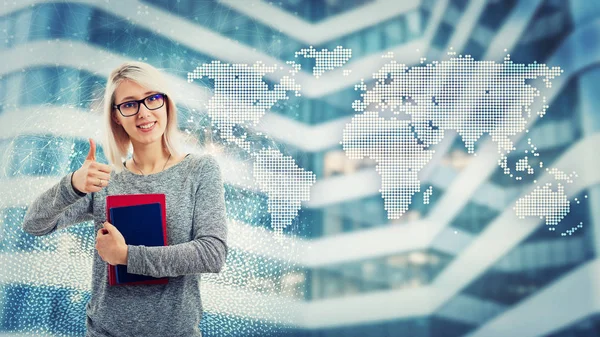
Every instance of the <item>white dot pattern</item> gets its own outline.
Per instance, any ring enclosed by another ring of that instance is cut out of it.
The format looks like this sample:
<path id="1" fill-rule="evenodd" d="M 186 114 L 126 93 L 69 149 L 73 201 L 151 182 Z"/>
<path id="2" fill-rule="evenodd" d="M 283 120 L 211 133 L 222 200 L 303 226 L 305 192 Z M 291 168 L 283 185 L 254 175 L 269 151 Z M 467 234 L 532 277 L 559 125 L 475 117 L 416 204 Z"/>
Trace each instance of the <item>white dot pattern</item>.
<path id="1" fill-rule="evenodd" d="M 382 177 L 382 195 L 389 219 L 396 219 L 405 213 L 411 203 L 412 195 L 420 190 L 420 183 L 416 174 L 431 160 L 434 150 L 429 148 L 443 140 L 445 130 L 454 130 L 459 134 L 469 153 L 475 153 L 475 144 L 482 135 L 489 134 L 498 147 L 499 158 L 498 163 L 505 174 L 511 174 L 507 162 L 507 155 L 515 148 L 510 137 L 524 131 L 531 114 L 531 105 L 540 92 L 525 81 L 542 77 L 546 87 L 551 87 L 551 80 L 564 71 L 558 67 L 550 68 L 543 64 L 514 64 L 508 54 L 502 63 L 490 61 L 476 61 L 469 55 L 456 57 L 456 52 L 449 52 L 449 60 L 410 67 L 392 60 L 372 75 L 376 81 L 374 87 L 368 89 L 363 79 L 354 89 L 360 91 L 362 99 L 352 102 L 353 109 L 361 114 L 355 115 L 345 127 L 341 144 L 350 159 L 372 158 L 377 162 L 376 170 Z M 524 159 L 517 164 L 517 169 L 532 169 Z M 536 113 L 542 118 L 548 106 L 543 104 L 542 110 Z M 388 53 L 382 58 L 390 58 L 394 55 Z M 421 64 L 425 63 L 425 58 L 420 59 Z M 392 117 L 384 117 L 386 113 Z"/>
<path id="2" fill-rule="evenodd" d="M 561 171 L 556 168 L 548 169 L 547 167 L 546 171 L 551 175 L 554 176 L 554 179 L 560 181 L 565 181 L 568 183 L 572 183 L 574 182 L 573 178 L 578 176 L 576 172 L 574 172 L 570 174 L 566 174 L 566 173 Z"/>
<path id="3" fill-rule="evenodd" d="M 430 198 L 432 194 L 433 190 L 433 186 L 429 186 L 427 190 L 424 192 L 423 197 L 423 203 L 425 204 L 429 204 L 430 202 Z"/>
<path id="4" fill-rule="evenodd" d="M 553 226 L 557 225 L 570 211 L 570 203 L 564 191 L 564 186 L 558 182 L 556 191 L 552 191 L 552 183 L 546 183 L 543 187 L 536 186 L 534 190 L 528 195 L 519 199 L 514 208 L 518 217 L 522 219 L 526 216 L 538 216 L 542 219 L 545 218 L 546 225 Z M 554 231 L 554 226 L 549 229 Z"/>
<path id="5" fill-rule="evenodd" d="M 214 80 L 214 94 L 209 101 L 207 108 L 208 114 L 211 118 L 213 123 L 220 131 L 223 138 L 239 146 L 245 150 L 251 153 L 251 145 L 246 139 L 247 135 L 238 136 L 234 135 L 234 126 L 240 126 L 247 127 L 256 126 L 267 110 L 279 101 L 289 99 L 286 91 L 295 91 L 296 96 L 300 96 L 300 85 L 295 83 L 295 78 L 288 76 L 283 76 L 273 90 L 269 90 L 267 83 L 263 81 L 264 74 L 272 73 L 279 69 L 278 65 L 266 66 L 261 62 L 257 62 L 251 66 L 244 64 L 225 64 L 218 61 L 213 61 L 209 64 L 204 64 L 188 74 L 188 81 L 192 83 L 194 79 L 206 77 Z M 294 70 L 299 68 L 293 66 Z"/>
<path id="6" fill-rule="evenodd" d="M 529 175 L 534 174 L 534 170 L 528 163 L 528 157 L 525 157 L 521 159 L 516 163 L 516 171 L 520 171 L 521 172 L 526 171 Z"/>
<path id="7" fill-rule="evenodd" d="M 288 99 L 287 91 L 295 91 L 296 96 L 300 96 L 300 85 L 296 84 L 294 77 L 301 69 L 301 65 L 289 60 L 285 63 L 291 67 L 289 71 L 290 76 L 283 76 L 271 91 L 263 79 L 264 75 L 284 68 L 276 65 L 270 67 L 258 62 L 251 66 L 243 64 L 225 64 L 218 61 L 214 61 L 196 68 L 192 73 L 188 73 L 188 82 L 205 77 L 214 80 L 214 94 L 207 105 L 208 114 L 211 118 L 212 122 L 225 140 L 234 144 L 247 151 L 254 160 L 253 167 L 253 175 L 261 191 L 268 195 L 268 211 L 271 216 L 272 227 L 280 238 L 284 228 L 291 224 L 301 207 L 301 201 L 309 201 L 311 187 L 315 182 L 316 178 L 314 174 L 297 166 L 292 157 L 283 155 L 279 150 L 270 148 L 258 150 L 253 150 L 253 143 L 249 141 L 247 133 L 236 135 L 234 129 L 239 126 L 243 127 L 256 126 L 267 110 L 279 101 Z"/>
<path id="8" fill-rule="evenodd" d="M 376 170 L 382 177 L 382 187 L 380 191 L 384 199 L 384 207 L 390 219 L 397 219 L 408 210 L 413 194 L 420 191 L 420 185 L 417 175 L 418 171 L 426 165 L 433 156 L 434 151 L 425 149 L 422 143 L 415 137 L 410 121 L 402 120 L 387 120 L 378 116 L 378 112 L 367 112 L 354 116 L 344 130 L 342 143 L 348 157 L 352 159 L 362 159 L 366 156 L 377 161 Z"/>
<path id="9" fill-rule="evenodd" d="M 269 196 L 268 201 L 268 211 L 272 216 L 272 226 L 278 235 L 282 234 L 283 229 L 291 224 L 292 220 L 297 216 L 301 206 L 301 201 L 308 201 L 310 197 L 310 187 L 316 182 L 316 176 L 311 172 L 303 169 L 297 166 L 292 157 L 288 156 L 283 156 L 279 151 L 271 149 L 266 149 L 258 152 L 255 158 L 254 167 L 254 177 L 261 189 Z"/>
<path id="10" fill-rule="evenodd" d="M 574 232 L 580 228 L 583 228 L 583 222 L 581 222 L 576 226 L 571 228 L 571 229 L 564 231 L 566 232 L 561 233 L 561 236 L 567 236 L 567 235 L 571 236 Z"/>
<path id="11" fill-rule="evenodd" d="M 337 46 L 332 52 L 325 49 L 318 51 L 311 46 L 308 48 L 304 48 L 297 52 L 295 52 L 295 57 L 302 56 L 305 58 L 314 58 L 316 62 L 315 66 L 313 68 L 313 74 L 317 79 L 327 71 L 341 67 L 352 57 L 352 53 L 351 49 L 346 49 L 341 46 Z"/>

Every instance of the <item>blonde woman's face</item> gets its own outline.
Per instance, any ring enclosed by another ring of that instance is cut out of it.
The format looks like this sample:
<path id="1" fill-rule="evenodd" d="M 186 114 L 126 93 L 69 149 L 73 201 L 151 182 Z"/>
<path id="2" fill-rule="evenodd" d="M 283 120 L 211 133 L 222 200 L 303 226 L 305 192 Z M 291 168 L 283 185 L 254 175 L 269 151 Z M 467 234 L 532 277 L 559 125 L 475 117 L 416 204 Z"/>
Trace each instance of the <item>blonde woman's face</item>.
<path id="1" fill-rule="evenodd" d="M 125 117 L 114 107 L 112 117 L 115 122 L 123 127 L 129 136 L 132 142 L 143 144 L 149 144 L 161 140 L 167 124 L 167 98 L 164 98 L 164 102 L 163 106 L 157 109 L 153 110 L 148 109 L 145 105 L 139 102 L 121 105 L 121 111 L 128 116 L 126 109 L 131 109 L 132 106 L 139 105 L 139 112 L 135 115 L 129 117 Z M 140 100 L 160 92 L 150 90 L 131 80 L 125 79 L 120 84 L 115 91 L 115 98 L 114 105 L 118 105 L 122 103 Z M 157 102 L 160 96 L 153 96 L 145 102 L 152 108 L 151 104 L 156 104 L 151 102 Z M 156 123 L 149 129 L 142 129 L 141 126 L 152 122 Z"/>

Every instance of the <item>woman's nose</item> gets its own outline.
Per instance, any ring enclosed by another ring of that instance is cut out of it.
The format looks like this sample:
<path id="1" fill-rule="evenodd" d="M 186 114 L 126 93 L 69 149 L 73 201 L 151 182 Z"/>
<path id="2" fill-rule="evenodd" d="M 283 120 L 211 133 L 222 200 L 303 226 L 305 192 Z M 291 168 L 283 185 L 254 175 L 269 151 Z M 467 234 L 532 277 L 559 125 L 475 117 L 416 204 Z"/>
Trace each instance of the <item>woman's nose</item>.
<path id="1" fill-rule="evenodd" d="M 143 104 L 141 104 L 139 108 L 140 109 L 139 114 L 139 116 L 149 117 L 150 115 L 150 110 Z"/>

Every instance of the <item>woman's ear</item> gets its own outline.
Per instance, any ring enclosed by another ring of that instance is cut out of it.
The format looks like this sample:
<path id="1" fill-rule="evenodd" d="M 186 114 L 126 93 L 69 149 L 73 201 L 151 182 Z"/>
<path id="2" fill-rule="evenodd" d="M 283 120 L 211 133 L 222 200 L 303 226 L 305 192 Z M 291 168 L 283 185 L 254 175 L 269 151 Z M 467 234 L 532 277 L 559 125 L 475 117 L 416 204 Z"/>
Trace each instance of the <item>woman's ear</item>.
<path id="1" fill-rule="evenodd" d="M 114 114 L 111 114 L 111 117 L 116 124 L 121 125 L 118 119 L 118 118 L 115 117 Z"/>

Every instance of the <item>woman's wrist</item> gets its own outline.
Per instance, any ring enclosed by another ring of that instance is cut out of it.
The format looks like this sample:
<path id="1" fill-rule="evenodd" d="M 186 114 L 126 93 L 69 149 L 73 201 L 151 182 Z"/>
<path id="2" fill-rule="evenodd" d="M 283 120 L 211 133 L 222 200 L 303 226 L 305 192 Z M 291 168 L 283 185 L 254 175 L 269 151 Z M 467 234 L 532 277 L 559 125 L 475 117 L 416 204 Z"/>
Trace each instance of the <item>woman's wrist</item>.
<path id="1" fill-rule="evenodd" d="M 71 175 L 71 185 L 73 189 L 75 192 L 76 193 L 80 196 L 84 196 L 87 194 L 85 193 L 80 191 L 76 188 L 75 187 L 73 184 L 73 177 L 75 172 L 74 171 Z"/>

